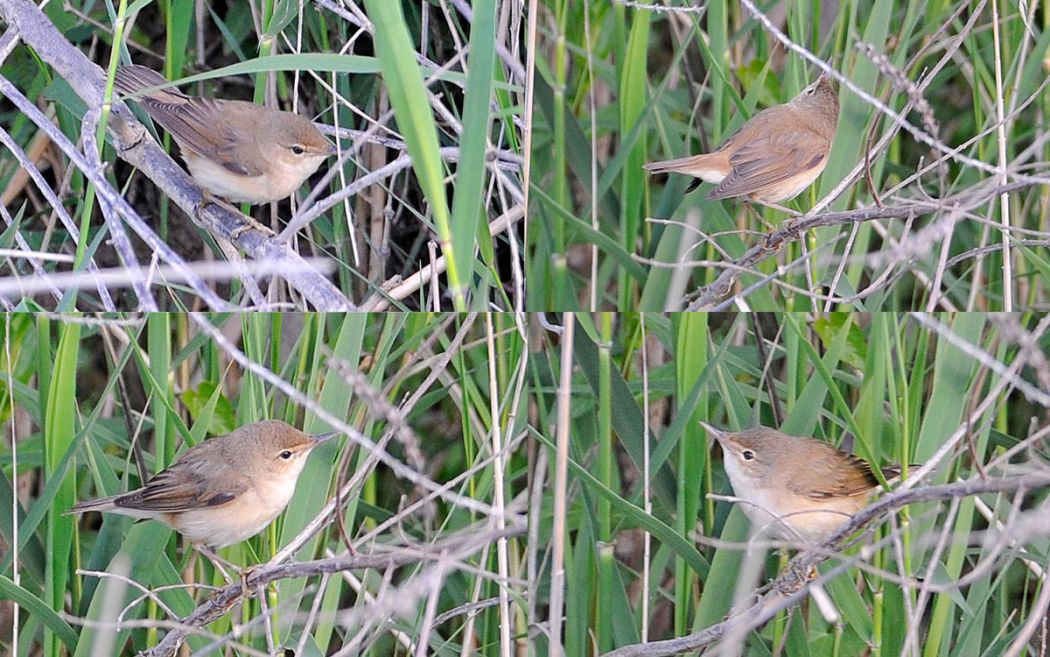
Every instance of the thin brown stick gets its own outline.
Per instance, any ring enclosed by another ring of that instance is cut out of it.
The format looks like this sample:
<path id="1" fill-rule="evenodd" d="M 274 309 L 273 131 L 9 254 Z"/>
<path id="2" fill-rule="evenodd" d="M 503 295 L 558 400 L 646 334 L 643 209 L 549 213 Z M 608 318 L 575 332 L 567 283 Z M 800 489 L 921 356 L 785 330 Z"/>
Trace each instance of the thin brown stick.
<path id="1" fill-rule="evenodd" d="M 801 239 L 806 231 L 821 226 L 838 225 L 872 221 L 878 219 L 904 219 L 934 212 L 930 203 L 915 203 L 896 207 L 873 207 L 841 212 L 824 212 L 811 216 L 807 215 L 785 222 L 781 227 L 768 232 L 760 242 L 749 249 L 718 276 L 714 283 L 700 290 L 696 299 L 686 309 L 692 311 L 710 310 L 717 302 L 727 295 L 742 271 L 750 270 L 773 255 L 785 244 Z M 1034 185 L 1031 181 L 1020 181 L 988 189 L 973 189 L 943 200 L 937 206 L 954 210 L 978 206 L 989 198 Z"/>
<path id="2" fill-rule="evenodd" d="M 1050 471 L 1037 471 L 1025 475 L 998 479 L 983 480 L 979 478 L 947 484 L 907 490 L 889 494 L 855 515 L 815 551 L 802 551 L 792 559 L 784 570 L 773 582 L 770 590 L 751 606 L 721 622 L 684 637 L 644 644 L 633 644 L 605 653 L 604 657 L 665 657 L 701 649 L 718 641 L 731 632 L 747 632 L 761 627 L 781 611 L 796 606 L 808 595 L 809 588 L 808 575 L 815 566 L 826 559 L 826 550 L 839 546 L 851 535 L 866 524 L 889 511 L 913 503 L 952 499 L 986 493 L 1026 491 L 1050 486 Z M 839 572 L 846 570 L 843 565 Z"/>
<path id="3" fill-rule="evenodd" d="M 167 657 L 174 654 L 184 638 L 196 628 L 200 628 L 222 617 L 245 598 L 246 594 L 276 581 L 351 570 L 393 568 L 416 563 L 464 557 L 488 545 L 497 539 L 523 534 L 526 528 L 522 525 L 513 525 L 503 530 L 480 532 L 475 528 L 463 530 L 455 537 L 424 550 L 404 549 L 386 554 L 360 555 L 345 555 L 312 561 L 265 564 L 253 569 L 243 578 L 224 587 L 179 622 L 179 626 L 171 630 L 158 645 L 143 653 L 143 657 Z"/>
<path id="4" fill-rule="evenodd" d="M 315 308 L 323 310 L 353 310 L 353 305 L 328 279 L 305 264 L 302 258 L 272 236 L 258 230 L 243 230 L 249 219 L 232 209 L 212 202 L 202 207 L 203 195 L 190 178 L 149 135 L 122 101 L 112 105 L 108 128 L 119 156 L 143 172 L 198 225 L 219 238 L 231 242 L 255 259 L 287 263 L 290 269 L 282 277 Z M 66 80 L 74 91 L 90 108 L 101 107 L 104 99 L 105 73 L 65 39 L 44 13 L 29 0 L 6 0 L 0 4 L 0 15 L 54 72 Z M 151 231 L 147 234 L 136 228 L 142 238 L 153 246 L 160 239 Z M 211 306 L 223 305 L 212 300 Z"/>

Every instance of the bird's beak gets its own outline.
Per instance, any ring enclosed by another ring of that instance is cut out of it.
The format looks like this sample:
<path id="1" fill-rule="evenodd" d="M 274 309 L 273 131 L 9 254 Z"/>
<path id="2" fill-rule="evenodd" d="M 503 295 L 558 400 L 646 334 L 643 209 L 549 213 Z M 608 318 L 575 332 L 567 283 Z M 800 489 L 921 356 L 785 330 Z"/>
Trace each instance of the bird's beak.
<path id="1" fill-rule="evenodd" d="M 819 82 L 827 86 L 833 91 L 837 93 L 837 85 L 832 77 L 828 72 L 823 72 L 819 78 Z"/>
<path id="2" fill-rule="evenodd" d="M 336 431 L 333 432 L 315 435 L 311 436 L 311 437 L 315 445 L 320 443 L 336 437 L 342 435 L 342 432 Z"/>
<path id="3" fill-rule="evenodd" d="M 327 153 L 329 156 L 337 154 L 338 150 L 337 146 L 335 144 L 329 143 L 329 147 Z"/>
<path id="4" fill-rule="evenodd" d="M 697 421 L 703 429 L 715 439 L 721 442 L 722 438 L 725 437 L 726 434 L 727 433 L 703 421 Z"/>

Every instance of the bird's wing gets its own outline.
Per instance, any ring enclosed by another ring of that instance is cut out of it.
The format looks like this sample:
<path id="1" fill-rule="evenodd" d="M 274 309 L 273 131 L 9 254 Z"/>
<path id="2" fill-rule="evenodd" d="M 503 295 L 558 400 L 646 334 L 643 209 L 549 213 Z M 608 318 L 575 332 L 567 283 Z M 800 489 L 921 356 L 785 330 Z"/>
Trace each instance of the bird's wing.
<path id="1" fill-rule="evenodd" d="M 837 482 L 827 478 L 815 487 L 791 486 L 792 492 L 810 497 L 814 499 L 826 499 L 836 497 L 846 497 L 863 494 L 871 490 L 879 484 L 868 463 L 858 458 L 835 450 L 822 453 L 814 459 L 811 465 L 815 472 L 846 471 L 850 474 Z M 852 465 L 856 467 L 845 470 L 842 465 Z"/>
<path id="2" fill-rule="evenodd" d="M 149 480 L 146 485 L 114 500 L 115 506 L 127 508 L 161 512 L 174 512 L 218 506 L 231 502 L 248 488 L 243 481 L 243 473 L 230 465 L 215 459 L 207 459 L 207 467 L 202 467 L 200 460 L 190 461 L 182 459 Z"/>
<path id="3" fill-rule="evenodd" d="M 260 176 L 263 172 L 260 166 L 261 157 L 244 157 L 244 142 L 238 140 L 231 127 L 219 125 L 215 118 L 223 112 L 212 99 L 181 96 L 165 96 L 160 99 L 153 97 L 145 97 L 139 100 L 149 111 L 150 115 L 175 138 L 182 148 L 190 150 L 219 164 L 231 172 L 246 176 Z M 234 149 L 241 144 L 240 157 L 234 158 Z"/>
<path id="4" fill-rule="evenodd" d="M 776 135 L 772 137 L 766 136 L 743 140 L 730 159 L 731 172 L 707 197 L 713 200 L 743 196 L 761 192 L 770 187 L 777 185 L 810 168 L 817 166 L 827 151 L 826 140 L 814 132 L 806 130 Z"/>

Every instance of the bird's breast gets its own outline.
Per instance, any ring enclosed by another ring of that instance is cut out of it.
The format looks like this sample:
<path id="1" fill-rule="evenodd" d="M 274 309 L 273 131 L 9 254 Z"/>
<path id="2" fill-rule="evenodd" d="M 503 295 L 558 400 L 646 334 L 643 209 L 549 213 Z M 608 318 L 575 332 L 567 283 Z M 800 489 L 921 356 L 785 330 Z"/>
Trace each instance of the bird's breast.
<path id="1" fill-rule="evenodd" d="M 165 521 L 192 543 L 203 543 L 214 548 L 219 548 L 241 542 L 261 532 L 285 509 L 294 492 L 296 480 L 281 477 L 261 482 L 256 487 L 250 488 L 225 505 L 166 514 Z"/>
<path id="2" fill-rule="evenodd" d="M 252 204 L 266 203 L 289 197 L 319 167 L 320 161 L 303 166 L 298 164 L 290 165 L 278 159 L 259 164 L 265 169 L 262 175 L 249 176 L 235 173 L 209 158 L 184 149 L 183 157 L 194 180 L 199 186 L 212 194 L 236 203 L 245 202 Z"/>

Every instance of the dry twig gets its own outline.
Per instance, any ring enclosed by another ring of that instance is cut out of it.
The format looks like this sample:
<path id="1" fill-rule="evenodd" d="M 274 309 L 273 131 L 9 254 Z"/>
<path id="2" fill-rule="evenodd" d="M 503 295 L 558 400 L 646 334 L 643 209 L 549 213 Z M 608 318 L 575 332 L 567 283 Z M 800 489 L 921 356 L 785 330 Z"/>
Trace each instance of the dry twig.
<path id="1" fill-rule="evenodd" d="M 894 207 L 872 207 L 842 212 L 825 212 L 801 217 L 787 221 L 780 227 L 766 234 L 760 242 L 749 249 L 718 276 L 712 284 L 701 290 L 686 310 L 693 311 L 709 310 L 729 293 L 732 286 L 742 272 L 753 268 L 773 255 L 785 244 L 800 239 L 806 231 L 820 226 L 839 225 L 890 218 L 901 219 L 911 218 L 930 213 L 937 208 L 959 210 L 975 207 L 1000 194 L 1032 186 L 1035 182 L 1019 181 L 990 189 L 971 189 L 933 204 L 926 202 Z"/>
<path id="2" fill-rule="evenodd" d="M 200 226 L 221 240 L 234 243 L 254 259 L 285 263 L 290 269 L 283 277 L 317 310 L 351 310 L 355 307 L 332 283 L 304 263 L 301 257 L 274 237 L 258 230 L 240 230 L 247 222 L 245 215 L 213 202 L 202 207 L 203 195 L 191 179 L 148 134 L 123 103 L 113 103 L 107 126 L 119 155 L 146 175 Z M 0 5 L 0 15 L 54 72 L 64 78 L 89 108 L 101 107 L 104 99 L 105 77 L 103 71 L 66 40 L 44 13 L 29 0 L 4 0 Z M 160 238 L 143 224 L 131 223 L 140 237 L 156 249 Z M 126 219 L 134 212 L 124 204 L 117 206 Z M 210 299 L 210 306 L 223 306 L 220 300 Z M 84 173 L 90 177 L 95 171 L 83 165 Z M 109 187 L 103 178 L 98 187 Z M 48 127 L 36 121 L 41 129 Z M 172 265 L 180 264 L 169 259 Z"/>
<path id="3" fill-rule="evenodd" d="M 144 657 L 166 657 L 174 654 L 184 638 L 190 634 L 192 629 L 202 627 L 220 618 L 241 601 L 249 591 L 256 590 L 278 580 L 369 568 L 386 569 L 427 561 L 446 561 L 464 558 L 498 539 L 523 534 L 525 529 L 520 523 L 499 531 L 479 532 L 477 528 L 471 528 L 425 550 L 405 549 L 387 554 L 371 555 L 344 555 L 304 562 L 270 563 L 256 567 L 240 581 L 229 584 L 200 605 L 190 614 L 180 621 L 178 626 L 170 631 L 158 645 L 144 653 Z"/>
<path id="4" fill-rule="evenodd" d="M 1037 471 L 1026 475 L 986 480 L 976 479 L 896 492 L 887 495 L 855 515 L 815 551 L 802 551 L 792 559 L 784 570 L 774 581 L 769 591 L 748 608 L 732 615 L 726 620 L 684 637 L 644 644 L 632 644 L 606 653 L 604 657 L 665 657 L 699 649 L 711 645 L 731 633 L 747 632 L 761 627 L 781 611 L 799 604 L 809 593 L 813 583 L 806 578 L 813 568 L 827 558 L 827 551 L 842 545 L 848 537 L 874 519 L 908 504 L 960 498 L 977 494 L 1026 491 L 1050 486 L 1050 471 Z M 820 579 L 833 576 L 844 571 L 847 565 L 841 565 Z"/>

